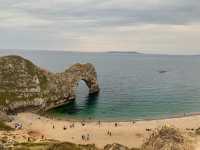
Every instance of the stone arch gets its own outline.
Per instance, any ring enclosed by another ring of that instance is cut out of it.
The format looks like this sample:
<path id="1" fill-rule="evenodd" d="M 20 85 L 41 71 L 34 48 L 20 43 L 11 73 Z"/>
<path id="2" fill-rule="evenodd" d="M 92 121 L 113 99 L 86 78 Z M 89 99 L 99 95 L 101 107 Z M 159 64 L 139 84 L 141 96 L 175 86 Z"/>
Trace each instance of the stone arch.
<path id="1" fill-rule="evenodd" d="M 79 83 L 81 80 L 84 81 L 87 86 L 89 90 L 89 94 L 95 94 L 99 92 L 99 87 L 97 79 L 97 74 L 95 69 L 93 65 L 89 63 L 85 64 L 76 64 L 72 66 L 67 70 L 64 72 L 66 73 L 68 77 L 74 77 L 72 78 L 68 78 L 70 81 L 71 86 L 72 84 L 71 93 L 72 99 L 75 99 L 75 92 Z"/>
<path id="2" fill-rule="evenodd" d="M 59 73 L 53 73 L 39 67 L 35 65 L 30 61 L 20 56 L 11 55 L 11 56 L 0 57 L 0 110 L 5 111 L 5 112 L 18 110 L 26 108 L 34 108 L 38 110 L 46 110 L 63 105 L 69 102 L 70 100 L 75 99 L 75 92 L 77 84 L 80 80 L 84 80 L 89 89 L 89 94 L 94 94 L 99 92 L 99 87 L 97 79 L 97 74 L 94 66 L 90 63 L 84 64 L 76 64 L 72 66 L 68 69 L 63 72 Z"/>

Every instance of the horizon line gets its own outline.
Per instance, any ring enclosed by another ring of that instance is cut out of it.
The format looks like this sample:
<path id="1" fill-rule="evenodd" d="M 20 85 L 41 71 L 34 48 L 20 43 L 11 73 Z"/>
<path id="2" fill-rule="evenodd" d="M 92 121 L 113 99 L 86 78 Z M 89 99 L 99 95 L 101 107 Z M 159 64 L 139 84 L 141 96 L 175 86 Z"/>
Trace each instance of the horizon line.
<path id="1" fill-rule="evenodd" d="M 18 48 L 16 49 L 12 49 L 0 48 L 0 52 L 3 51 L 15 51 L 15 52 L 19 51 L 23 51 L 28 52 L 26 51 L 33 52 L 39 52 L 37 51 L 44 52 L 62 52 L 77 53 L 121 53 L 132 54 L 141 55 L 139 54 L 148 55 L 170 55 L 174 56 L 172 55 L 178 56 L 176 55 L 181 56 L 195 56 L 200 55 L 200 53 L 190 54 L 184 54 L 176 53 L 178 54 L 173 53 L 175 54 L 163 53 L 148 53 L 137 51 L 128 51 L 116 50 L 100 51 L 91 51 L 87 50 L 89 51 L 73 50 L 75 51 L 69 50 L 59 49 L 55 50 L 51 49 L 22 49 Z"/>

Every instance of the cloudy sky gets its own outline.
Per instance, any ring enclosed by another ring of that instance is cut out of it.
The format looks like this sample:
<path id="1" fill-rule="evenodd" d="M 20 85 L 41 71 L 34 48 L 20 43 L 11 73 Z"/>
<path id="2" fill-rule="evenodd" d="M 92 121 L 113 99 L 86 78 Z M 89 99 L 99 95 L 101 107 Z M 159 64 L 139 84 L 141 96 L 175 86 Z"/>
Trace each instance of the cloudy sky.
<path id="1" fill-rule="evenodd" d="M 147 53 L 187 54 L 200 54 L 200 0 L 0 0 L 0 49 L 16 49 L 55 50 L 78 51 L 90 51 L 94 52 L 101 51 L 137 51 Z"/>

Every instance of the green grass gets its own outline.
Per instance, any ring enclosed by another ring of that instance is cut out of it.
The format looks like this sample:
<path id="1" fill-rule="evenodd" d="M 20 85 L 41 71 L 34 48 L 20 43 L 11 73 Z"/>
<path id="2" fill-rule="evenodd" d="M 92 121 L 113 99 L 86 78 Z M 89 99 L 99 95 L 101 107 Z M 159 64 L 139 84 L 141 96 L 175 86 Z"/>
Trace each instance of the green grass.
<path id="1" fill-rule="evenodd" d="M 20 143 L 22 144 L 18 144 L 14 145 L 14 146 L 13 150 L 48 150 L 48 144 L 46 143 Z"/>
<path id="2" fill-rule="evenodd" d="M 0 121 L 0 131 L 10 131 L 14 130 L 14 129 L 4 123 Z"/>
<path id="3" fill-rule="evenodd" d="M 77 145 L 72 143 L 66 142 L 64 143 L 25 143 L 17 144 L 15 145 L 13 150 L 99 150 L 93 145 Z"/>
<path id="4" fill-rule="evenodd" d="M 95 147 L 96 146 L 91 144 L 85 145 L 79 145 L 67 142 L 60 143 L 58 142 L 45 142 L 47 143 L 43 142 L 45 143 L 22 143 L 14 145 L 14 148 L 11 150 L 108 150 L 106 149 L 99 149 Z M 141 150 L 138 148 L 132 148 L 129 150 Z"/>

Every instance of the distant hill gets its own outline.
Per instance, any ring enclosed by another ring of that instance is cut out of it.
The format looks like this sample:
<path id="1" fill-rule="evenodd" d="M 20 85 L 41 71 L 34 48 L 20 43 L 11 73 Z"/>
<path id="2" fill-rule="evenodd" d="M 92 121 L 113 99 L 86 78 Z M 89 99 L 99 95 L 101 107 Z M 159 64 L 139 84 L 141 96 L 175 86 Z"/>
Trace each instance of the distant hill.
<path id="1" fill-rule="evenodd" d="M 111 53 L 124 54 L 143 54 L 135 51 L 110 51 L 107 53 Z"/>

